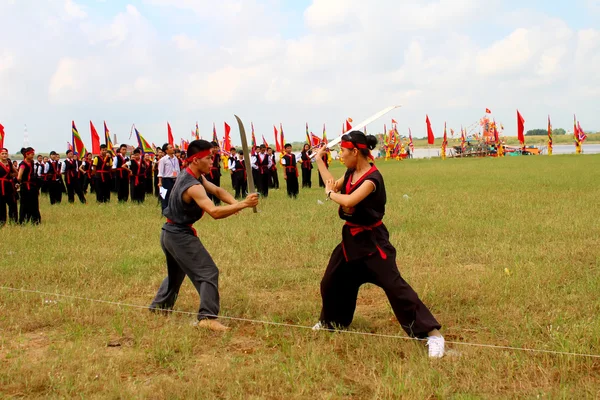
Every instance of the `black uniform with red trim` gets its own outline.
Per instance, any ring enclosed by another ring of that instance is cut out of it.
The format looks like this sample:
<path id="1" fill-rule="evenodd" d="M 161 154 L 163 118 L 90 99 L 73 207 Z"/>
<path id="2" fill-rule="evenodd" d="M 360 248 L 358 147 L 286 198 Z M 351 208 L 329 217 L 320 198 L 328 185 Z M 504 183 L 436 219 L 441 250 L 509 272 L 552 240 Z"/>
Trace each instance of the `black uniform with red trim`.
<path id="1" fill-rule="evenodd" d="M 221 169 L 221 157 L 219 151 L 213 155 L 213 159 L 211 168 L 209 173 L 204 176 L 207 181 L 213 183 L 215 186 L 220 187 Z M 207 192 L 208 197 L 213 201 L 215 205 L 219 205 L 221 202 L 219 198 Z"/>
<path id="2" fill-rule="evenodd" d="M 75 193 L 77 195 L 81 203 L 85 204 L 86 200 L 82 190 L 82 184 L 80 176 L 81 174 L 79 170 L 80 162 L 74 159 L 66 159 L 64 162 L 64 172 L 68 198 L 68 203 L 74 203 Z"/>
<path id="3" fill-rule="evenodd" d="M 320 187 L 325 188 L 325 184 L 320 173 L 321 172 L 318 172 L 318 176 L 319 184 Z M 327 154 L 325 154 L 322 158 L 323 161 L 326 167 L 329 168 L 329 158 Z"/>
<path id="4" fill-rule="evenodd" d="M 16 172 L 10 159 L 8 159 L 8 165 L 0 161 L 0 226 L 4 225 L 7 221 L 7 214 L 9 219 L 16 223 L 18 222 L 17 199 L 17 194 L 15 186 L 15 178 Z"/>
<path id="5" fill-rule="evenodd" d="M 46 163 L 45 172 L 45 177 L 47 185 L 50 202 L 51 205 L 56 204 L 60 204 L 62 200 L 63 186 L 61 176 L 61 165 L 59 161 L 55 160 L 50 160 Z"/>
<path id="6" fill-rule="evenodd" d="M 311 180 L 311 171 L 313 167 L 311 161 L 309 152 L 303 151 L 301 153 L 301 157 L 302 165 L 301 163 L 302 175 L 302 188 L 308 187 L 306 188 L 311 188 L 312 185 Z"/>
<path id="7" fill-rule="evenodd" d="M 374 184 L 375 189 L 355 207 L 349 208 L 340 207 L 338 212 L 341 219 L 346 221 L 342 231 L 342 241 L 334 250 L 321 283 L 322 308 L 320 320 L 326 327 L 347 327 L 352 322 L 359 288 L 363 283 L 372 283 L 382 288 L 386 294 L 396 317 L 405 331 L 412 337 L 425 338 L 430 331 L 442 327 L 408 283 L 401 277 L 396 264 L 396 250 L 389 240 L 389 233 L 382 221 L 385 212 L 386 194 L 383 177 L 374 165 L 352 185 L 351 180 L 354 171 L 350 170 L 345 173 L 341 194 L 351 194 L 368 180 Z"/>
<path id="8" fill-rule="evenodd" d="M 286 177 L 287 188 L 287 192 L 288 196 L 296 198 L 299 192 L 299 184 L 298 180 L 299 174 L 297 166 L 297 162 L 295 154 L 285 154 L 283 157 L 283 161 L 284 173 Z"/>
<path id="9" fill-rule="evenodd" d="M 247 174 L 246 167 L 244 161 L 237 158 L 233 159 L 234 165 L 234 170 L 232 174 L 232 179 L 234 183 L 235 197 L 237 199 L 243 198 L 247 196 L 248 192 L 247 185 Z"/>
<path id="10" fill-rule="evenodd" d="M 257 186 L 260 193 L 263 197 L 268 197 L 270 172 L 269 171 L 269 162 L 270 156 L 266 153 L 260 153 L 260 152 L 256 154 L 256 164 L 258 167 L 258 174 L 259 182 Z"/>
<path id="11" fill-rule="evenodd" d="M 125 166 L 129 159 L 128 157 L 124 157 L 120 153 L 116 155 L 114 168 L 113 168 L 117 182 L 117 191 L 118 201 L 123 202 L 127 202 L 129 198 L 129 170 Z"/>
<path id="12" fill-rule="evenodd" d="M 96 197 L 97 201 L 101 203 L 110 202 L 112 181 L 111 171 L 112 167 L 112 157 L 107 154 L 104 158 L 100 156 L 96 156 L 93 161 L 95 168 L 94 178 Z"/>
<path id="13" fill-rule="evenodd" d="M 130 181 L 131 197 L 132 201 L 140 202 L 144 202 L 145 198 L 146 190 L 146 181 L 145 183 L 147 167 L 145 161 L 143 160 L 136 161 L 133 157 L 130 161 L 130 172 L 131 170 Z"/>
<path id="14" fill-rule="evenodd" d="M 35 224 L 41 223 L 41 217 L 39 209 L 39 195 L 38 180 L 35 175 L 35 169 L 33 163 L 29 163 L 24 160 L 19 165 L 19 169 L 23 170 L 19 189 L 20 197 L 19 224 L 22 224 L 27 222 L 31 222 Z"/>

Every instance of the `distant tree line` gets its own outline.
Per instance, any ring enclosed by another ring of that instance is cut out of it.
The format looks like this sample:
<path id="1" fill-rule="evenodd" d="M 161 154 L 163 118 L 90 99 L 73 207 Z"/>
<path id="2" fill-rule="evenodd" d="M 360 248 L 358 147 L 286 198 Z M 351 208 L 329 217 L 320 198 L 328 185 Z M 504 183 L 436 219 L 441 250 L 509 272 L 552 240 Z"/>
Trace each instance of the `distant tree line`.
<path id="1" fill-rule="evenodd" d="M 525 135 L 526 136 L 547 136 L 549 130 L 545 129 L 534 129 L 532 130 L 528 130 Z M 557 128 L 559 129 L 553 129 L 552 134 L 555 135 L 565 135 L 566 133 L 565 129 L 561 128 Z"/>

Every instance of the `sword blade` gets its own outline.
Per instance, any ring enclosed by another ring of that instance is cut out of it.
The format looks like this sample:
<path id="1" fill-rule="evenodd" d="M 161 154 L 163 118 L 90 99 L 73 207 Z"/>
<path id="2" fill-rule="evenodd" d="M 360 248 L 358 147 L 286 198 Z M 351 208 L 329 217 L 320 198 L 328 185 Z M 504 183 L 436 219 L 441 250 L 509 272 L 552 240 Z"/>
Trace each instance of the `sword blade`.
<path id="1" fill-rule="evenodd" d="M 352 130 L 360 130 L 364 128 L 364 127 L 380 118 L 391 111 L 402 106 L 398 105 L 395 106 L 390 106 L 382 110 L 353 127 Z M 330 141 L 326 145 L 326 147 L 331 149 L 334 146 L 341 142 L 342 135 Z M 317 153 L 313 153 L 310 157 L 314 157 Z"/>
<path id="2" fill-rule="evenodd" d="M 240 118 L 236 115 L 234 115 L 238 123 L 240 134 L 241 143 L 244 156 L 244 162 L 246 170 L 247 179 L 248 183 L 249 193 L 255 193 L 255 189 L 252 171 L 252 169 L 249 150 L 248 147 L 246 134 L 244 126 Z M 253 206 L 253 212 L 257 214 L 257 208 Z"/>

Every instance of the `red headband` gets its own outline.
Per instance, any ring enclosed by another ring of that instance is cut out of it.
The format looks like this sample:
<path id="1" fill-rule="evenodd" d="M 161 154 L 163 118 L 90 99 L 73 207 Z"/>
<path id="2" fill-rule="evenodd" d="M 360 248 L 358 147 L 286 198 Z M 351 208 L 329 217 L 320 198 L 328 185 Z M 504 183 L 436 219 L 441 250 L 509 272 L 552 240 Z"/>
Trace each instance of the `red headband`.
<path id="1" fill-rule="evenodd" d="M 351 149 L 357 148 L 360 149 L 367 149 L 367 146 L 368 145 L 359 143 L 355 144 L 354 143 L 350 141 L 342 140 L 341 145 L 342 148 Z"/>
<path id="2" fill-rule="evenodd" d="M 35 154 L 35 150 L 32 149 L 32 150 L 26 152 L 25 155 L 26 156 L 30 154 Z"/>
<path id="3" fill-rule="evenodd" d="M 8 153 L 8 149 L 6 148 L 0 148 L 0 152 L 3 152 L 4 151 Z"/>
<path id="4" fill-rule="evenodd" d="M 207 149 L 199 152 L 187 158 L 186 158 L 185 162 L 190 163 L 194 160 L 198 158 L 202 158 L 208 156 L 212 151 L 211 149 Z"/>
<path id="5" fill-rule="evenodd" d="M 342 148 L 351 149 L 357 148 L 358 149 L 366 149 L 368 148 L 366 144 L 358 143 L 354 143 L 350 141 L 342 140 L 340 145 Z M 374 160 L 374 159 L 373 155 L 369 152 L 368 157 L 369 159 Z"/>

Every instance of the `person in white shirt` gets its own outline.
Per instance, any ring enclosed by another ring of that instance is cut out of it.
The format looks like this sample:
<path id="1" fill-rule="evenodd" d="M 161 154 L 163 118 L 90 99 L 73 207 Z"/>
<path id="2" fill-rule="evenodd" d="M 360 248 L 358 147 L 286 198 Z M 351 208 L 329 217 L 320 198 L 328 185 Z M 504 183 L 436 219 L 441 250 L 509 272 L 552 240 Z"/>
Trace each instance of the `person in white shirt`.
<path id="1" fill-rule="evenodd" d="M 160 159 L 158 167 L 158 184 L 159 188 L 162 188 L 167 191 L 165 195 L 161 200 L 162 212 L 167 207 L 170 193 L 170 191 L 173 187 L 181 169 L 179 159 L 174 155 L 175 151 L 173 146 L 167 143 L 165 143 L 162 148 L 165 155 Z"/>

